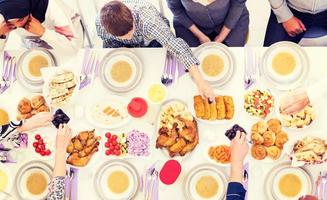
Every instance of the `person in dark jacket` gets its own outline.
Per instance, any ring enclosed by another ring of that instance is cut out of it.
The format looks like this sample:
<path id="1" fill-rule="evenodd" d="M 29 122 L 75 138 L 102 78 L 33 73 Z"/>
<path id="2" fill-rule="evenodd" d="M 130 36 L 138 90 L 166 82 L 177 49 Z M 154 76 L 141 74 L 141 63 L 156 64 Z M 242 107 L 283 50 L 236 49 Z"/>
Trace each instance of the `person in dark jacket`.
<path id="1" fill-rule="evenodd" d="M 174 25 L 176 36 L 185 40 L 191 47 L 195 47 L 201 44 L 212 41 L 225 44 L 228 46 L 243 46 L 245 45 L 249 28 L 249 13 L 245 4 L 247 0 L 167 0 L 168 5 L 174 16 Z"/>

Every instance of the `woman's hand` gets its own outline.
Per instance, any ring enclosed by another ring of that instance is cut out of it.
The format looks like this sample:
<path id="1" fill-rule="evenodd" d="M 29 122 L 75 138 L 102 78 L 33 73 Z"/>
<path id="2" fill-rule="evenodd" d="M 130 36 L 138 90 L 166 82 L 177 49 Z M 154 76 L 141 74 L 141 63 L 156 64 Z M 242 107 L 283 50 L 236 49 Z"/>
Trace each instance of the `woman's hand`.
<path id="1" fill-rule="evenodd" d="M 216 36 L 215 41 L 215 42 L 220 43 L 224 42 L 227 37 L 231 31 L 231 29 L 230 29 L 225 26 L 223 26 L 223 27 L 220 31 L 220 33 Z"/>
<path id="2" fill-rule="evenodd" d="M 40 37 L 44 35 L 45 29 L 39 21 L 31 15 L 30 16 L 24 28 L 29 32 L 36 35 Z"/>
<path id="3" fill-rule="evenodd" d="M 50 125 L 53 119 L 53 115 L 49 112 L 42 112 L 33 116 L 29 119 L 25 120 L 27 121 L 20 127 L 16 129 L 20 132 L 21 132 L 32 131 L 30 130 L 36 129 L 41 127 L 45 127 Z"/>
<path id="4" fill-rule="evenodd" d="M 249 148 L 249 146 L 247 142 L 246 135 L 245 133 L 240 133 L 242 132 L 238 131 L 235 137 L 231 142 L 231 160 L 233 164 L 233 161 L 240 161 L 243 163 L 244 160 L 248 152 Z"/>
<path id="5" fill-rule="evenodd" d="M 12 31 L 13 30 L 17 28 L 13 25 L 9 23 L 6 23 L 4 20 L 0 25 L 0 36 L 5 35 Z"/>
<path id="6" fill-rule="evenodd" d="M 70 142 L 71 141 L 72 133 L 71 129 L 69 128 L 67 124 L 60 124 L 59 128 L 57 132 L 56 141 L 56 150 L 55 155 L 56 153 L 54 169 L 53 175 L 56 177 L 57 176 L 65 176 L 66 174 L 66 149 Z"/>
<path id="7" fill-rule="evenodd" d="M 211 42 L 210 38 L 203 34 L 204 35 L 199 36 L 198 39 L 201 44 L 202 44 L 206 43 Z"/>
<path id="8" fill-rule="evenodd" d="M 280 108 L 282 113 L 285 114 L 292 114 L 297 113 L 304 109 L 306 106 L 310 104 L 310 101 L 308 96 L 306 92 L 302 90 L 298 90 L 294 92 L 293 92 L 286 96 L 282 98 Z"/>

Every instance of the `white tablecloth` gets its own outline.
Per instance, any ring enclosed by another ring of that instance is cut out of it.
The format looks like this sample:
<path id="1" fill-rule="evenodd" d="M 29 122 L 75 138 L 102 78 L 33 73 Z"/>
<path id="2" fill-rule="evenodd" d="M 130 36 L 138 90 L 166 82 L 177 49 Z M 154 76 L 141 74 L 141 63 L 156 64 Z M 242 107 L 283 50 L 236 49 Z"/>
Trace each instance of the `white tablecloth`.
<path id="1" fill-rule="evenodd" d="M 251 126 L 256 120 L 250 117 L 241 108 L 236 113 L 237 117 L 227 124 L 212 125 L 199 123 L 200 143 L 194 151 L 182 161 L 183 170 L 177 182 L 171 186 L 166 186 L 160 183 L 160 199 L 175 199 L 181 200 L 185 199 L 183 193 L 183 181 L 190 169 L 199 164 L 207 163 L 209 161 L 203 156 L 210 144 L 214 143 L 218 144 L 227 141 L 224 132 L 235 123 L 237 123 L 245 128 L 249 131 Z M 144 66 L 144 73 L 141 84 L 134 90 L 128 94 L 122 95 L 129 99 L 137 96 L 146 97 L 148 86 L 152 83 L 159 82 L 164 64 L 165 60 L 165 49 L 135 49 L 136 53 L 142 58 Z M 254 200 L 262 200 L 266 199 L 263 189 L 265 177 L 269 170 L 277 163 L 267 163 L 250 160 L 249 185 L 249 199 Z M 223 91 L 227 94 L 235 94 L 237 97 L 234 101 L 238 104 L 242 105 L 244 92 L 243 85 L 244 63 L 244 48 L 230 48 L 236 59 L 236 73 L 232 80 L 224 87 L 218 89 Z M 78 190 L 80 200 L 94 200 L 99 199 L 95 192 L 93 182 L 93 177 L 99 166 L 108 159 L 103 152 L 99 152 L 101 158 L 93 165 L 79 171 Z M 310 57 L 310 82 L 314 82 L 317 78 L 327 77 L 327 62 L 324 56 L 327 55 L 327 48 L 318 48 L 304 48 Z M 180 99 L 186 102 L 191 102 L 194 94 L 196 94 L 196 87 L 192 82 L 188 75 L 185 75 L 169 88 L 168 94 L 168 98 L 175 98 Z M 79 92 L 79 98 L 76 104 L 86 106 L 94 100 L 113 94 L 104 87 L 98 78 L 93 84 Z M 16 111 L 16 107 L 19 100 L 30 93 L 17 82 L 16 82 L 12 89 L 0 96 L 0 104 L 3 102 L 11 107 L 14 113 Z M 139 174 L 143 173 L 144 169 L 158 160 L 162 163 L 168 159 L 160 150 L 154 150 L 151 160 L 135 159 L 128 159 L 138 170 Z M 143 119 L 135 119 L 128 125 L 110 132 L 117 133 L 129 131 L 135 128 L 156 134 L 155 126 L 150 125 L 149 120 Z M 58 61 L 59 65 L 69 62 L 72 68 L 80 67 L 84 54 L 81 50 L 77 56 L 63 55 L 59 52 L 53 52 Z M 320 121 L 315 126 L 308 129 L 295 131 L 288 131 L 290 138 L 294 134 L 299 134 L 303 135 L 318 131 L 327 131 L 327 124 L 323 122 L 327 120 L 327 112 L 322 112 L 318 119 L 325 119 Z M 93 127 L 83 118 L 78 120 L 75 116 L 74 107 L 66 110 L 71 118 L 71 126 L 75 132 Z M 8 164 L 14 175 L 23 164 L 36 158 L 36 157 L 23 151 L 20 154 L 20 162 L 16 164 Z M 320 170 L 327 169 L 327 165 L 311 166 L 309 169 L 315 179 Z M 31 134 L 31 138 L 35 133 L 42 132 L 47 132 L 51 137 L 55 137 L 55 128 L 47 128 L 35 131 Z M 111 50 L 108 49 L 99 49 L 98 52 L 102 56 Z M 17 51 L 13 51 L 9 54 L 18 55 L 23 52 Z M 99 133 L 104 134 L 106 130 L 96 129 Z M 228 175 L 229 168 L 221 168 Z M 279 92 L 274 90 L 278 99 Z M 53 160 L 47 162 L 53 166 Z M 321 107 L 320 110 L 326 110 L 326 107 Z M 140 194 L 136 199 L 141 199 Z M 258 49 L 264 51 L 264 47 Z M 14 188 L 13 190 L 14 195 L 16 195 Z"/>

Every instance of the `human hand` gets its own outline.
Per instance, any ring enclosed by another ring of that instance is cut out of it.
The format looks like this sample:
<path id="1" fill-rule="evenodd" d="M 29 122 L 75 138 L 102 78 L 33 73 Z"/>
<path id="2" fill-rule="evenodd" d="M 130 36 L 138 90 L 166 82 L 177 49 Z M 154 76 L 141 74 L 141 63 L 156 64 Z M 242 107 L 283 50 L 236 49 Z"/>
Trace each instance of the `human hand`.
<path id="1" fill-rule="evenodd" d="M 5 35 L 7 34 L 13 30 L 17 28 L 13 25 L 9 23 L 6 23 L 4 20 L 0 25 L 0 37 L 1 35 Z"/>
<path id="2" fill-rule="evenodd" d="M 40 37 L 44 34 L 45 30 L 45 29 L 39 21 L 31 15 L 30 16 L 24 28 L 29 32 L 36 35 Z"/>
<path id="3" fill-rule="evenodd" d="M 209 102 L 214 102 L 215 98 L 214 92 L 212 88 L 208 83 L 208 82 L 202 79 L 198 80 L 197 79 L 196 84 L 197 85 L 200 95 L 205 99 L 209 99 Z"/>
<path id="4" fill-rule="evenodd" d="M 237 133 L 235 137 L 231 142 L 231 161 L 232 163 L 237 162 L 241 162 L 243 165 L 243 162 L 248 152 L 249 148 L 249 146 L 246 138 L 246 134 L 239 131 L 237 131 Z"/>
<path id="5" fill-rule="evenodd" d="M 68 146 L 71 140 L 72 135 L 72 131 L 68 126 L 67 124 L 60 124 L 57 132 L 56 141 L 56 153 L 60 153 L 65 154 L 67 146 Z"/>
<path id="6" fill-rule="evenodd" d="M 281 113 L 284 114 L 292 114 L 297 113 L 304 109 L 306 106 L 310 104 L 310 101 L 308 96 L 306 92 L 302 90 L 297 90 L 282 98 L 280 106 Z"/>
<path id="7" fill-rule="evenodd" d="M 53 115 L 49 112 L 42 112 L 40 113 L 39 113 L 26 120 L 26 122 L 20 127 L 18 129 L 19 132 L 24 132 L 39 128 L 41 127 L 45 127 L 50 125 L 53 119 Z"/>
<path id="8" fill-rule="evenodd" d="M 288 20 L 284 22 L 283 21 L 283 26 L 285 30 L 288 34 L 289 36 L 294 37 L 299 34 L 307 30 L 305 26 L 300 19 L 297 18 L 293 16 L 293 17 Z"/>
<path id="9" fill-rule="evenodd" d="M 202 35 L 198 37 L 200 43 L 202 44 L 206 43 L 211 42 L 210 38 L 203 34 Z"/>

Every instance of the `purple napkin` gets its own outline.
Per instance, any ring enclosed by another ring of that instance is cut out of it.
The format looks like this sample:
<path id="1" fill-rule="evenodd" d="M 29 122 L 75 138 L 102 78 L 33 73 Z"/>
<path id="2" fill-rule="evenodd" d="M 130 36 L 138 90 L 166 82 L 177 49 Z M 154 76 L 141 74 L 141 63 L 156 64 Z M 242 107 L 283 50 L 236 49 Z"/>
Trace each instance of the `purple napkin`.
<path id="1" fill-rule="evenodd" d="M 183 64 L 179 62 L 177 62 L 178 74 L 179 79 L 181 77 L 187 73 Z"/>
<path id="2" fill-rule="evenodd" d="M 153 186 L 152 199 L 150 200 L 158 200 L 159 198 L 159 177 L 158 175 L 159 173 L 155 167 L 156 163 L 147 169 L 145 175 L 142 176 L 143 177 L 145 176 L 145 183 L 141 184 L 141 190 L 146 194 L 151 188 L 150 181 L 149 183 L 148 179 L 151 175 L 151 174 L 154 169 L 157 173 L 157 175 L 154 181 Z M 144 189 L 143 187 L 144 185 Z"/>
<path id="3" fill-rule="evenodd" d="M 74 177 L 73 177 L 71 185 L 73 187 L 70 187 L 70 178 L 71 177 L 67 176 L 66 181 L 65 190 L 66 198 L 69 197 L 70 191 L 71 193 L 71 199 L 69 200 L 78 200 L 78 169 L 72 167 L 69 169 L 74 171 Z M 68 172 L 69 174 L 69 171 Z"/>

